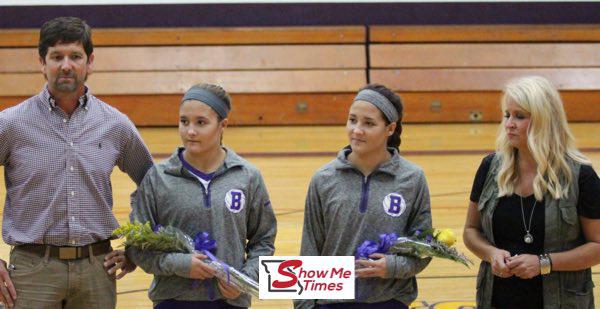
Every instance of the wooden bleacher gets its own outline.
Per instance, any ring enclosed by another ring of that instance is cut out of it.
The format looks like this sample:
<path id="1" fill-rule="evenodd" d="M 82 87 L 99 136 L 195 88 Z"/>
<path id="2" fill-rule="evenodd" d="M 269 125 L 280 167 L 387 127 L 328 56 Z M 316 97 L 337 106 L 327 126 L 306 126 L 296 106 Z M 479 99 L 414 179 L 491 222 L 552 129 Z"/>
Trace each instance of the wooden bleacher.
<path id="1" fill-rule="evenodd" d="M 386 84 L 404 97 L 407 121 L 432 122 L 500 121 L 501 116 L 498 105 L 503 85 L 510 79 L 525 75 L 541 75 L 551 80 L 561 92 L 570 121 L 600 121 L 600 26 L 524 26 L 424 26 L 371 27 L 369 35 L 370 75 L 371 81 Z"/>
<path id="2" fill-rule="evenodd" d="M 94 29 L 95 58 L 94 71 L 88 82 L 93 93 L 124 112 L 139 126 L 165 126 L 176 125 L 178 106 L 182 93 L 193 84 L 203 82 L 222 84 L 232 95 L 234 104 L 231 120 L 232 125 L 283 124 L 344 124 L 346 119 L 346 111 L 357 89 L 369 81 L 382 83 L 399 92 L 405 101 L 405 122 L 443 122 L 498 121 L 501 115 L 498 106 L 501 88 L 506 81 L 518 75 L 540 74 L 555 82 L 563 97 L 570 121 L 600 121 L 600 25 L 537 26 L 383 26 L 240 28 L 188 28 Z M 0 109 L 13 105 L 38 92 L 44 83 L 37 56 L 37 30 L 0 30 Z"/>
<path id="3" fill-rule="evenodd" d="M 346 110 L 355 91 L 366 83 L 365 31 L 364 27 L 324 27 L 320 28 L 248 28 L 214 29 L 94 29 L 95 54 L 94 71 L 88 82 L 93 93 L 126 113 L 139 126 L 176 125 L 179 102 L 183 93 L 193 84 L 204 82 L 220 84 L 233 95 L 234 107 L 231 124 L 280 124 L 339 123 L 338 112 Z M 0 41 L 0 69 L 0 100 L 5 106 L 15 104 L 38 92 L 45 82 L 39 71 L 35 31 L 14 31 L 8 38 Z M 23 39 L 15 38 L 19 34 Z"/>

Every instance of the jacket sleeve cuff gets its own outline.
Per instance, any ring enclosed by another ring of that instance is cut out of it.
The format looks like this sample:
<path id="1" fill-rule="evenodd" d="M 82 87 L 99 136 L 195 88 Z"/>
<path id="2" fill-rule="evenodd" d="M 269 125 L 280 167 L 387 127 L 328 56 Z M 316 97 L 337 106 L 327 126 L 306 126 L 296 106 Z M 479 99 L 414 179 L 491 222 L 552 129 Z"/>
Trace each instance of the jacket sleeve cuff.
<path id="1" fill-rule="evenodd" d="M 385 255 L 386 269 L 386 270 L 385 278 L 396 278 L 396 273 L 397 257 L 399 256 L 391 255 Z"/>
<path id="2" fill-rule="evenodd" d="M 386 255 L 386 278 L 391 278 L 406 279 L 414 276 L 418 273 L 422 271 L 429 263 L 432 259 L 430 257 L 424 258 L 411 257 L 391 255 Z"/>
<path id="3" fill-rule="evenodd" d="M 165 261 L 167 267 L 170 268 L 171 272 L 180 277 L 190 278 L 191 258 L 191 254 L 177 253 L 171 253 L 166 256 Z"/>

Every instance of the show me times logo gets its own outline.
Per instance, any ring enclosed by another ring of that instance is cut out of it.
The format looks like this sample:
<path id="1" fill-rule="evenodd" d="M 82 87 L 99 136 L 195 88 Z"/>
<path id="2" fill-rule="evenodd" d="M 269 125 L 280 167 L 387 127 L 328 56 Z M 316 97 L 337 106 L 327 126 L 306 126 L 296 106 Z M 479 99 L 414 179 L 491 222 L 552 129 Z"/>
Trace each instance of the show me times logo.
<path id="1" fill-rule="evenodd" d="M 355 276 L 354 272 L 356 259 L 352 256 L 273 256 L 259 258 L 259 289 L 260 299 L 354 299 Z"/>

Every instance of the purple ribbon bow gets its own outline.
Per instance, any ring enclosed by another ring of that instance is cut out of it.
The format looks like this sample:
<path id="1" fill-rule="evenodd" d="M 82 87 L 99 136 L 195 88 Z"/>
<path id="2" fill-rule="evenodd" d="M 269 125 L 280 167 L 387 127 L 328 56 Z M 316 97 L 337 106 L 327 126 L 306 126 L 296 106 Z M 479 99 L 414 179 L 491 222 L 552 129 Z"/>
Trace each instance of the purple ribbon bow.
<path id="1" fill-rule="evenodd" d="M 230 278 L 229 265 L 221 261 L 216 257 L 214 255 L 216 251 L 217 247 L 216 240 L 213 240 L 207 232 L 200 232 L 195 235 L 193 242 L 195 250 L 204 254 L 212 261 L 220 263 L 225 271 L 227 275 L 227 283 L 230 284 Z M 214 289 L 212 285 L 210 285 L 209 281 L 205 281 L 209 295 L 210 299 L 214 299 Z M 193 286 L 197 287 L 199 281 L 195 280 Z"/>
<path id="2" fill-rule="evenodd" d="M 198 233 L 197 233 L 193 241 L 194 241 L 194 249 L 205 254 L 210 258 L 212 259 L 214 258 L 213 253 L 215 253 L 217 247 L 216 242 L 215 240 L 211 239 L 209 233 L 205 232 L 200 232 Z"/>
<path id="3" fill-rule="evenodd" d="M 369 259 L 370 254 L 379 253 L 386 254 L 389 250 L 394 244 L 398 237 L 395 233 L 389 234 L 379 234 L 379 244 L 373 241 L 367 240 L 362 243 L 357 249 L 356 254 L 356 259 Z"/>

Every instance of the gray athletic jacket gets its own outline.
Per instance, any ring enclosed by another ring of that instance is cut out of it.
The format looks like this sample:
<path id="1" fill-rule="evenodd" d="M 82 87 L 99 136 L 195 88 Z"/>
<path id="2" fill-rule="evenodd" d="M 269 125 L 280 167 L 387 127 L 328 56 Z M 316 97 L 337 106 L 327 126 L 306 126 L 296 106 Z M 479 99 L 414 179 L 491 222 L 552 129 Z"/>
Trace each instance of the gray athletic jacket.
<path id="1" fill-rule="evenodd" d="M 156 165 L 147 173 L 138 190 L 137 201 L 134 205 L 131 220 L 176 227 L 193 238 L 199 232 L 208 232 L 217 242 L 216 256 L 229 265 L 243 272 L 258 281 L 258 256 L 271 256 L 274 252 L 274 242 L 276 234 L 276 221 L 262 177 L 257 168 L 228 149 L 223 165 L 217 170 L 206 192 L 198 179 L 183 167 L 178 155 L 179 148 L 169 159 Z M 149 290 L 149 296 L 156 306 L 160 301 L 173 298 L 179 300 L 210 300 L 211 289 L 216 299 L 224 298 L 220 293 L 216 284 L 216 279 L 211 279 L 209 284 L 202 283 L 193 288 L 193 280 L 189 278 L 191 254 L 175 253 L 143 252 L 134 248 L 128 248 L 127 253 L 131 260 L 145 271 L 154 274 L 154 279 Z M 248 307 L 250 303 L 250 295 L 243 294 L 236 299 L 227 301 L 232 305 Z M 240 200 L 239 191 L 244 194 Z"/>
<path id="2" fill-rule="evenodd" d="M 381 165 L 367 177 L 346 159 L 351 149 L 344 149 L 339 152 L 338 157 L 318 170 L 312 179 L 307 193 L 301 251 L 301 255 L 312 256 L 354 256 L 358 246 L 366 240 L 378 241 L 380 233 L 395 233 L 399 236 L 413 235 L 417 230 L 426 230 L 431 228 L 430 202 L 428 188 L 424 174 L 421 168 L 401 157 L 395 149 L 389 148 L 393 158 Z M 357 279 L 355 300 L 351 302 L 370 303 L 396 299 L 408 305 L 417 297 L 417 286 L 415 275 L 428 265 L 430 258 L 424 259 L 402 256 L 386 255 L 388 278 Z M 295 308 L 313 308 L 315 300 L 303 301 L 295 300 Z M 346 302 L 349 300 L 316 300 L 320 304 Z"/>

